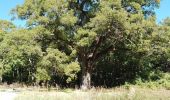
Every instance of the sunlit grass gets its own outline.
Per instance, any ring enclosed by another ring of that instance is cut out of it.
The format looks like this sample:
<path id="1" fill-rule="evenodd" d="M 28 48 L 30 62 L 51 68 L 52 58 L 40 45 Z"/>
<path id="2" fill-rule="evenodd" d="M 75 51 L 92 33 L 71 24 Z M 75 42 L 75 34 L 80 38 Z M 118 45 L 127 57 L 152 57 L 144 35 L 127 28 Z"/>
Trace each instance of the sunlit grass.
<path id="1" fill-rule="evenodd" d="M 141 88 L 131 87 L 128 89 L 123 88 L 107 89 L 92 89 L 87 91 L 75 90 L 68 90 L 47 92 L 41 92 L 35 91 L 31 92 L 23 92 L 19 95 L 18 96 L 15 100 L 170 100 L 170 90 L 161 89 L 157 90 L 158 89 L 152 90 L 154 89 Z"/>

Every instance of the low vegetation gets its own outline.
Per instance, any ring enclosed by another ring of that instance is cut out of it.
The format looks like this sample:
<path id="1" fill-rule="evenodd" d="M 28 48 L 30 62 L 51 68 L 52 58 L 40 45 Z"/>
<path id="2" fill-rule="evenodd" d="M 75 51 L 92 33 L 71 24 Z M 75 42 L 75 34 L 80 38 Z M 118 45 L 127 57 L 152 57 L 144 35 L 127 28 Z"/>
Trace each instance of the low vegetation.
<path id="1" fill-rule="evenodd" d="M 169 100 L 170 98 L 170 90 L 160 89 L 152 89 L 144 88 L 134 87 L 130 86 L 128 89 L 123 87 L 119 88 L 109 89 L 103 89 L 101 88 L 97 89 L 93 89 L 86 91 L 76 90 L 72 90 L 66 89 L 68 90 L 53 92 L 55 91 L 47 92 L 41 92 L 35 91 L 27 92 L 23 92 L 16 97 L 15 100 L 51 100 L 69 100 L 67 99 L 76 100 Z"/>

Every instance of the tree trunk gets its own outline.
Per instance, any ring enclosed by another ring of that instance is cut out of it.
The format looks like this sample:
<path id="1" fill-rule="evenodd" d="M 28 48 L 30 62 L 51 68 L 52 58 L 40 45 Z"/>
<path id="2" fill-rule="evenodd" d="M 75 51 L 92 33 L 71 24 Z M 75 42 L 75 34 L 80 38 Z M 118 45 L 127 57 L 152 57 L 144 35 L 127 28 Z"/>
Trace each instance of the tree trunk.
<path id="1" fill-rule="evenodd" d="M 84 90 L 90 89 L 91 87 L 91 73 L 87 72 L 83 75 L 82 84 L 81 88 Z"/>
<path id="2" fill-rule="evenodd" d="M 2 76 L 0 76 L 0 85 L 2 82 Z"/>
<path id="3" fill-rule="evenodd" d="M 86 90 L 91 88 L 91 75 L 92 69 L 91 71 L 91 66 L 90 62 L 86 62 L 88 63 L 84 64 L 84 66 L 82 66 L 82 84 L 81 89 Z"/>

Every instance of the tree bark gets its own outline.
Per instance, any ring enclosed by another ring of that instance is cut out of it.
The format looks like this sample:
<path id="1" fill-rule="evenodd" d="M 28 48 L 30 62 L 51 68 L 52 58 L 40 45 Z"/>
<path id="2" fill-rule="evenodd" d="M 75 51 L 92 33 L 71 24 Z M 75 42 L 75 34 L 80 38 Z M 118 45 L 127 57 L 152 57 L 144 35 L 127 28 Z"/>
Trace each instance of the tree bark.
<path id="1" fill-rule="evenodd" d="M 91 78 L 92 66 L 90 62 L 90 61 L 87 60 L 87 56 L 84 56 L 83 60 L 82 58 L 82 80 L 81 89 L 86 90 L 91 88 Z"/>
<path id="2" fill-rule="evenodd" d="M 91 73 L 89 72 L 85 72 L 82 79 L 82 84 L 81 89 L 86 90 L 91 88 Z"/>

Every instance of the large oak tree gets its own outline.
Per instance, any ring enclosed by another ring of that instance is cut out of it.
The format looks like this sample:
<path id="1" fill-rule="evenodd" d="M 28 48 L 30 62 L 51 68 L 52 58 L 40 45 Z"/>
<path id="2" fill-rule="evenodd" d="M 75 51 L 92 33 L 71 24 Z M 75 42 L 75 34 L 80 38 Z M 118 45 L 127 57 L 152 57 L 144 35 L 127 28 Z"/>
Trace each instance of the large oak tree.
<path id="1" fill-rule="evenodd" d="M 55 74 L 54 70 L 65 68 L 63 70 L 69 78 L 68 77 L 68 82 L 76 78 L 75 74 L 79 71 L 79 66 L 80 64 L 82 75 L 82 87 L 87 88 L 91 88 L 91 74 L 100 58 L 104 56 L 109 53 L 113 53 L 120 50 L 127 51 L 145 52 L 149 50 L 147 46 L 149 34 L 153 33 L 152 27 L 154 27 L 154 12 L 154 8 L 159 6 L 159 0 L 25 0 L 24 5 L 18 5 L 13 11 L 14 15 L 23 20 L 26 20 L 28 29 L 40 28 L 42 30 L 39 31 L 35 40 L 41 47 L 42 52 L 44 52 L 44 55 L 41 61 L 37 64 L 42 70 L 37 70 L 40 75 L 41 76 L 37 76 L 38 80 L 45 73 L 51 73 Z M 48 75 L 45 79 L 49 80 Z M 57 72 L 60 73 L 60 71 Z"/>

